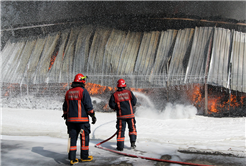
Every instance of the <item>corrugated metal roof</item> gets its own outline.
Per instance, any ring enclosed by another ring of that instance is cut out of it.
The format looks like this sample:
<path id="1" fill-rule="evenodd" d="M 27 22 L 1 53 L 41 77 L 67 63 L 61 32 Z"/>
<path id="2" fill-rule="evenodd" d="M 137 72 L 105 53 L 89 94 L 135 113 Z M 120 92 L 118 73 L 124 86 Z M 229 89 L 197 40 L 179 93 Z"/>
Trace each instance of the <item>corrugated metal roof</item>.
<path id="1" fill-rule="evenodd" d="M 137 88 L 165 87 L 169 85 L 180 85 L 198 83 L 204 84 L 206 63 L 210 60 L 208 74 L 208 84 L 219 86 L 242 92 L 246 92 L 246 67 L 243 66 L 246 62 L 246 34 L 241 32 L 233 31 L 227 29 L 212 27 L 200 27 L 175 30 L 144 32 L 127 32 L 119 30 L 98 27 L 94 32 L 92 26 L 83 26 L 47 35 L 43 37 L 38 37 L 34 40 L 24 38 L 15 42 L 9 41 L 1 53 L 3 57 L 3 63 L 2 67 L 3 75 L 3 81 L 7 82 L 20 83 L 20 79 L 15 79 L 11 80 L 10 76 L 18 70 L 16 78 L 25 76 L 24 82 L 31 83 L 43 83 L 47 81 L 54 83 L 71 82 L 75 74 L 79 72 L 91 75 L 90 82 L 98 83 L 105 85 L 112 86 L 112 82 L 116 83 L 114 78 L 123 77 L 129 80 L 128 85 Z M 56 59 L 52 67 L 49 72 L 50 58 L 58 50 Z M 212 45 L 211 50 L 209 46 L 212 38 Z M 24 66 L 18 66 L 19 61 Z M 211 57 L 208 56 L 211 51 Z"/>

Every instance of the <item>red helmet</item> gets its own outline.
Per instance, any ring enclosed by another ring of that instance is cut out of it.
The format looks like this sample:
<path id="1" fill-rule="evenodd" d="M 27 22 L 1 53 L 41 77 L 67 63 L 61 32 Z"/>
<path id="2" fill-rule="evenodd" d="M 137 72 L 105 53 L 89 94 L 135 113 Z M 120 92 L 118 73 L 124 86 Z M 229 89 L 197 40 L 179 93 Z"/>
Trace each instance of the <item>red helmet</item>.
<path id="1" fill-rule="evenodd" d="M 126 84 L 124 79 L 119 79 L 117 82 L 117 87 L 126 87 Z"/>
<path id="2" fill-rule="evenodd" d="M 87 77 L 82 74 L 80 73 L 76 75 L 74 79 L 74 82 L 79 82 L 84 83 L 87 81 L 85 80 L 86 78 Z"/>

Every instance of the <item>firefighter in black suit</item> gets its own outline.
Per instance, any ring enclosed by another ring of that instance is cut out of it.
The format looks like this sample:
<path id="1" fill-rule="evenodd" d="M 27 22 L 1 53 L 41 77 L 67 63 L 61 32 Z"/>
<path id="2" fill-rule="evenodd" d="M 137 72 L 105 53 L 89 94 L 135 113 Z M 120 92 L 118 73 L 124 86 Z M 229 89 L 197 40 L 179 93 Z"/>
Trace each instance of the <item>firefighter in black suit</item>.
<path id="1" fill-rule="evenodd" d="M 117 150 L 121 151 L 124 149 L 124 145 L 125 133 L 126 124 L 128 125 L 130 141 L 132 149 L 133 148 L 137 147 L 136 146 L 135 144 L 137 136 L 136 123 L 135 117 L 133 109 L 137 102 L 137 100 L 132 91 L 125 89 L 126 85 L 125 80 L 123 79 L 119 79 L 117 83 L 117 91 L 112 94 L 109 101 L 109 107 L 115 110 L 117 114 L 117 122 L 116 126 L 117 130 Z"/>
<path id="2" fill-rule="evenodd" d="M 95 114 L 93 108 L 92 102 L 88 92 L 85 88 L 86 76 L 80 73 L 75 76 L 74 82 L 73 80 L 71 87 L 73 87 L 67 91 L 65 96 L 65 100 L 63 104 L 63 116 L 66 121 L 67 126 L 70 140 L 70 147 L 68 157 L 70 160 L 70 164 L 72 165 L 78 163 L 78 159 L 76 157 L 77 144 L 78 135 L 80 135 L 81 149 L 80 157 L 82 162 L 87 161 L 91 161 L 93 158 L 93 156 L 89 156 L 89 136 L 90 132 L 89 115 L 92 119 L 92 124 L 95 124 L 96 120 Z"/>

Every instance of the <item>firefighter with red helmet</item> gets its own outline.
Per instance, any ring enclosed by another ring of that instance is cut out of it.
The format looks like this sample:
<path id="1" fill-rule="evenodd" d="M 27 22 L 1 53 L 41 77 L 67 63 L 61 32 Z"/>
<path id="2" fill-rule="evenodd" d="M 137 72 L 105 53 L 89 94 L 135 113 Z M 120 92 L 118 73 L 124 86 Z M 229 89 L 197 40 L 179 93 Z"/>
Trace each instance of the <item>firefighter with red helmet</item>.
<path id="1" fill-rule="evenodd" d="M 121 151 L 124 149 L 124 145 L 125 133 L 126 124 L 128 125 L 131 147 L 134 148 L 136 147 L 135 143 L 137 138 L 136 123 L 133 107 L 137 104 L 137 100 L 133 93 L 129 90 L 125 89 L 126 85 L 125 80 L 123 79 L 119 79 L 117 83 L 117 91 L 112 94 L 109 101 L 109 107 L 115 110 L 116 110 L 117 116 L 116 129 L 117 127 L 117 150 Z"/>
<path id="2" fill-rule="evenodd" d="M 89 156 L 89 136 L 90 132 L 89 115 L 92 119 L 92 124 L 95 124 L 96 120 L 95 114 L 93 108 L 93 107 L 90 96 L 88 92 L 85 88 L 86 78 L 87 77 L 80 73 L 75 76 L 74 81 L 73 81 L 71 86 L 72 88 L 67 91 L 65 96 L 65 100 L 63 104 L 63 116 L 66 121 L 69 136 L 70 140 L 70 146 L 68 156 L 71 165 L 78 163 L 79 161 L 76 157 L 78 135 L 80 135 L 80 142 L 81 148 L 80 153 L 81 161 L 91 161 L 93 158 L 93 156 Z"/>

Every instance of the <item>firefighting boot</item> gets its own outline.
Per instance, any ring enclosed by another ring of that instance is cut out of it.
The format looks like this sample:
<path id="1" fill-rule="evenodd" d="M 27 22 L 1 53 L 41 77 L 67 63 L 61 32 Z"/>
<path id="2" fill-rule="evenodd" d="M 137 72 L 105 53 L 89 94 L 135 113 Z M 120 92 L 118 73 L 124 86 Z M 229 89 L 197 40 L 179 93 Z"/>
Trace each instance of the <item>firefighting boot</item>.
<path id="1" fill-rule="evenodd" d="M 76 158 L 75 160 L 70 160 L 70 165 L 73 165 L 78 163 L 80 161 Z"/>
<path id="2" fill-rule="evenodd" d="M 135 142 L 131 142 L 131 148 L 134 149 L 136 148 Z"/>
<path id="3" fill-rule="evenodd" d="M 93 156 L 87 156 L 89 157 L 85 159 L 81 159 L 82 162 L 86 162 L 91 161 L 93 160 Z"/>
<path id="4" fill-rule="evenodd" d="M 116 150 L 121 151 L 123 151 L 123 148 L 121 148 L 117 147 Z"/>

